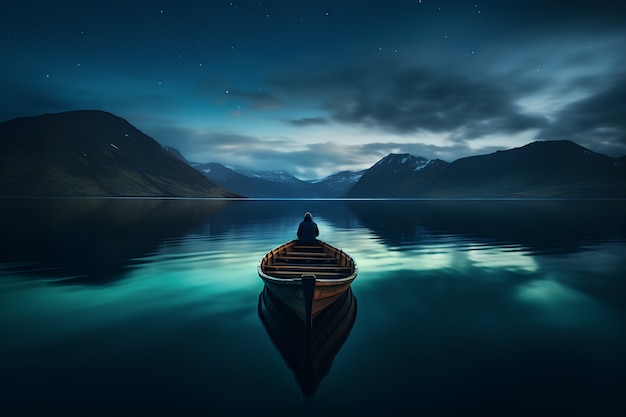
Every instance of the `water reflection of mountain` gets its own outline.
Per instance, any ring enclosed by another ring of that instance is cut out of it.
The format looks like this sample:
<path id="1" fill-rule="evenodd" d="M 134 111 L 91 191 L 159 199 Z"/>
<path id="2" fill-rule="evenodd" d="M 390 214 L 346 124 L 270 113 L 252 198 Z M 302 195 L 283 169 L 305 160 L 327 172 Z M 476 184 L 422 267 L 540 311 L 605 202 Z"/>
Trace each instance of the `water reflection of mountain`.
<path id="1" fill-rule="evenodd" d="M 568 253 L 580 251 L 590 242 L 600 242 L 626 238 L 626 201 L 620 200 L 503 200 L 499 201 L 479 200 L 432 200 L 410 201 L 374 200 L 370 201 L 350 201 L 346 203 L 362 224 L 378 236 L 385 244 L 396 247 L 401 250 L 403 246 L 408 246 L 445 236 L 456 236 L 478 242 L 491 242 L 519 244 L 538 254 L 545 253 Z"/>
<path id="2" fill-rule="evenodd" d="M 299 318 L 286 306 L 280 301 L 265 287 L 259 297 L 258 314 L 272 341 L 295 376 L 296 380 L 305 396 L 312 396 L 315 392 L 321 381 L 328 373 L 334 359 L 347 339 L 356 319 L 357 309 L 356 299 L 351 289 L 345 292 L 342 297 L 314 319 L 313 326 L 307 329 Z"/>
<path id="3" fill-rule="evenodd" d="M 36 267 L 37 276 L 69 278 L 57 282 L 62 283 L 99 284 L 122 278 L 124 269 L 135 259 L 155 251 L 163 239 L 183 235 L 223 209 L 227 201 L 211 201 L 131 199 L 5 199 L 0 202 L 0 227 L 3 233 L 0 262 L 9 262 L 17 269 L 23 264 L 26 271 Z"/>

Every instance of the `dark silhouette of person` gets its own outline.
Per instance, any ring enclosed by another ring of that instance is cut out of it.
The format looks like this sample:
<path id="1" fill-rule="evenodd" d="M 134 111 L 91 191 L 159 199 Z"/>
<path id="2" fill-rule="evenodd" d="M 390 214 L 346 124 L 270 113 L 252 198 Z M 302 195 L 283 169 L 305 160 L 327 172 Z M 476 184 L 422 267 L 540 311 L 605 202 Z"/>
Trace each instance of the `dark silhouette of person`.
<path id="1" fill-rule="evenodd" d="M 319 230 L 317 224 L 313 221 L 312 216 L 310 212 L 306 212 L 303 220 L 299 225 L 297 232 L 297 236 L 300 243 L 307 244 L 316 243 L 318 242 L 316 238 L 319 234 Z"/>

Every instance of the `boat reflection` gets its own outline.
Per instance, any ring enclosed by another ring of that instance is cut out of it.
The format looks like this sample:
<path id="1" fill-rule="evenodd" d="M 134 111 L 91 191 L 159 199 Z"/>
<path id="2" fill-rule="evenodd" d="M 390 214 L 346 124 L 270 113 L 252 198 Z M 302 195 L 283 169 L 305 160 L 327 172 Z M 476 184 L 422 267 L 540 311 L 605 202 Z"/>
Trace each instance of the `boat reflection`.
<path id="1" fill-rule="evenodd" d="M 259 296 L 258 312 L 259 317 L 272 341 L 293 373 L 297 382 L 305 396 L 313 396 L 321 381 L 329 371 L 334 359 L 347 339 L 356 319 L 357 307 L 356 299 L 351 289 L 347 290 L 338 300 L 313 319 L 312 327 L 307 327 L 303 323 L 290 308 L 281 302 L 266 286 Z"/>

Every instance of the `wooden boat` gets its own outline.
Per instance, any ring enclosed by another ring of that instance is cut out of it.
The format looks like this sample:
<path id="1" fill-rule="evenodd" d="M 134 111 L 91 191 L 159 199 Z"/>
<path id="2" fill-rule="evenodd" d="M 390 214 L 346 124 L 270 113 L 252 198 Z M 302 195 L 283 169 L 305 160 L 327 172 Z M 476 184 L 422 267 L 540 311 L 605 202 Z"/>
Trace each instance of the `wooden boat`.
<path id="1" fill-rule="evenodd" d="M 314 244 L 304 245 L 297 240 L 293 240 L 277 247 L 268 252 L 258 263 L 258 273 L 268 287 L 281 301 L 292 309 L 306 325 L 310 326 L 313 318 L 333 303 L 348 289 L 358 273 L 357 263 L 347 254 L 341 250 L 327 243 L 319 241 Z"/>
<path id="2" fill-rule="evenodd" d="M 306 397 L 310 397 L 314 394 L 322 380 L 328 373 L 336 356 L 346 341 L 355 322 L 357 311 L 357 301 L 350 288 L 341 295 L 332 305 L 316 316 L 311 327 L 305 326 L 293 310 L 285 305 L 266 286 L 259 296 L 258 315 L 274 345 L 280 353 L 286 364 L 294 374 L 297 383 Z"/>

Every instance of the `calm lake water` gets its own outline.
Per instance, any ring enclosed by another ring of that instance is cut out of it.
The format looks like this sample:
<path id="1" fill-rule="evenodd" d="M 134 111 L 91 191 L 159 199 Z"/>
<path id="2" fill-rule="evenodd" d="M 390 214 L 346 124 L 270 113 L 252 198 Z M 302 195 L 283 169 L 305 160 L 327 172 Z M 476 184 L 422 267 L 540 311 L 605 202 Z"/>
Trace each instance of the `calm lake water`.
<path id="1" fill-rule="evenodd" d="M 0 415 L 204 415 L 289 416 L 380 415 L 626 415 L 626 201 L 258 201 L 55 199 L 0 200 L 1 249 L 0 258 Z M 321 231 L 320 238 L 349 252 L 359 264 L 359 273 L 344 306 L 338 306 L 313 335 L 314 348 L 306 371 L 301 370 L 305 335 L 263 296 L 263 284 L 256 272 L 257 262 L 269 249 L 293 238 L 304 211 L 311 211 Z M 274 318 L 262 318 L 269 310 Z"/>

